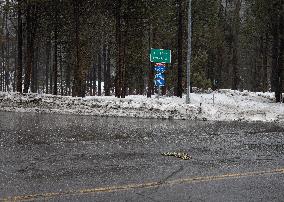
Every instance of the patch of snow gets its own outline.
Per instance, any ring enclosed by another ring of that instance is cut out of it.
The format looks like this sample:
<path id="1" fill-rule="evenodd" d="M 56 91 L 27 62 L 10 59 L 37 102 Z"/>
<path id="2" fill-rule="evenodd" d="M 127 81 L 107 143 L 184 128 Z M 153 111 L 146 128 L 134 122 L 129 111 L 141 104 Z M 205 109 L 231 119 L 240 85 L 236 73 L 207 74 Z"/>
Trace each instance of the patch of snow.
<path id="1" fill-rule="evenodd" d="M 191 104 L 185 104 L 185 96 L 182 98 L 161 96 L 159 100 L 153 96 L 152 98 L 147 98 L 143 96 L 134 95 L 128 96 L 125 99 L 117 98 L 113 96 L 88 96 L 84 98 L 65 96 L 56 96 L 48 94 L 35 94 L 31 93 L 23 95 L 16 93 L 0 92 L 0 110 L 5 111 L 30 112 L 47 113 L 75 114 L 105 116 L 131 117 L 150 118 L 177 119 L 192 119 L 218 121 L 264 121 L 268 122 L 275 121 L 284 121 L 284 105 L 279 103 L 274 103 L 274 94 L 269 92 L 264 93 L 260 92 L 236 91 L 228 89 L 221 89 L 217 91 L 212 91 L 205 93 L 191 93 Z"/>

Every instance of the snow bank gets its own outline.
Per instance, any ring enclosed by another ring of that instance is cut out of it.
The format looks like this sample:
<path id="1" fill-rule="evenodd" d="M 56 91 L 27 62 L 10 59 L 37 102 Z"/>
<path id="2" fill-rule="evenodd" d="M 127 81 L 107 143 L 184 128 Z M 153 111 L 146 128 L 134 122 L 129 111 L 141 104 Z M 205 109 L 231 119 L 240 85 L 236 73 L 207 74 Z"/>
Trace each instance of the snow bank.
<path id="1" fill-rule="evenodd" d="M 284 104 L 274 103 L 272 93 L 255 93 L 246 91 L 242 92 L 224 89 L 217 92 L 205 93 L 195 93 L 191 94 L 191 104 L 185 104 L 185 98 L 169 97 L 151 98 L 147 98 L 144 96 L 128 96 L 124 99 L 102 96 L 91 96 L 84 98 L 75 98 L 67 96 L 57 96 L 46 94 L 27 94 L 23 95 L 16 93 L 12 93 L 0 92 L 0 110 L 5 111 L 28 112 L 54 113 L 88 115 L 105 116 L 132 117 L 149 118 L 180 119 L 188 119 L 224 121 L 231 121 L 235 120 L 242 121 L 284 121 Z"/>

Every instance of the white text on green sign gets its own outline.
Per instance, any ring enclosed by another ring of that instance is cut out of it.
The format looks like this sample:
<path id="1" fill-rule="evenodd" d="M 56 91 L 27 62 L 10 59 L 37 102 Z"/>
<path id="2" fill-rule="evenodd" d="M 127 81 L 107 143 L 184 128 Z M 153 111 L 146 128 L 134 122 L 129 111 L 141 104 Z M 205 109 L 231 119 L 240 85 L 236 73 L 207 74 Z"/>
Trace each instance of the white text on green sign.
<path id="1" fill-rule="evenodd" d="M 150 57 L 150 61 L 152 62 L 159 63 L 171 63 L 171 50 L 157 49 L 151 49 Z"/>

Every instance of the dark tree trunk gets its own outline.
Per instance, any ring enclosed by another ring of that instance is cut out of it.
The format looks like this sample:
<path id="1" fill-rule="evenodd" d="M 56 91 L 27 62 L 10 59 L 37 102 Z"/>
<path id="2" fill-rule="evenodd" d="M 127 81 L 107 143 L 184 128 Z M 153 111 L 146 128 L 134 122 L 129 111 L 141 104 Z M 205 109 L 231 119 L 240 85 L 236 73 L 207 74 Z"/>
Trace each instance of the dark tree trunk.
<path id="1" fill-rule="evenodd" d="M 54 58 L 53 67 L 53 95 L 57 95 L 58 93 L 57 79 L 58 73 L 58 45 L 57 32 L 57 28 L 55 28 L 54 33 L 54 56 L 53 60 Z M 54 26 L 57 27 L 57 25 Z"/>
<path id="2" fill-rule="evenodd" d="M 101 96 L 101 89 L 102 75 L 102 69 L 101 54 L 99 50 L 98 57 L 98 96 Z"/>
<path id="3" fill-rule="evenodd" d="M 57 80 L 58 74 L 58 14 L 57 5 L 58 1 L 55 1 L 54 8 L 55 13 L 54 20 L 54 52 L 53 73 L 53 95 L 57 95 L 58 93 L 58 84 Z"/>
<path id="4" fill-rule="evenodd" d="M 84 80 L 84 78 L 83 71 L 81 63 L 81 51 L 80 30 L 80 1 L 74 0 L 73 1 L 74 16 L 75 26 L 75 58 L 74 77 L 74 81 L 72 95 L 73 96 L 85 97 Z"/>
<path id="5" fill-rule="evenodd" d="M 276 102 L 280 102 L 281 98 L 280 91 L 280 77 L 279 58 L 279 41 L 280 43 L 279 34 L 279 22 L 280 18 L 279 13 L 279 6 L 276 2 L 274 5 L 274 9 L 272 27 L 272 39 L 273 37 L 272 46 L 272 77 L 271 79 L 272 89 L 275 93 Z"/>
<path id="6" fill-rule="evenodd" d="M 154 71 L 152 65 L 149 58 L 148 78 L 148 82 L 147 97 L 150 98 L 153 93 L 154 89 Z M 149 54 L 147 55 L 150 55 L 151 46 L 152 42 L 151 38 L 152 32 L 152 25 L 150 25 L 149 28 L 149 35 L 148 44 Z"/>
<path id="7" fill-rule="evenodd" d="M 5 73 L 4 77 L 5 81 L 5 91 L 10 91 L 9 87 L 10 81 L 10 76 L 9 72 L 10 66 L 10 33 L 8 27 L 8 10 L 6 14 L 5 15 L 5 19 L 6 17 L 5 21 L 6 39 L 6 48 L 5 65 Z M 6 1 L 6 5 L 9 5 L 9 1 L 7 0 Z"/>
<path id="8" fill-rule="evenodd" d="M 37 89 L 38 81 L 38 68 L 37 64 L 38 60 L 38 49 L 40 48 L 36 47 L 35 50 L 35 51 L 32 62 L 32 72 L 31 87 L 31 92 L 33 93 L 37 93 L 38 87 Z"/>
<path id="9" fill-rule="evenodd" d="M 232 26 L 233 33 L 233 49 L 232 68 L 233 73 L 232 78 L 233 76 L 232 83 L 232 88 L 233 90 L 237 90 L 239 86 L 240 81 L 239 70 L 239 41 L 240 23 L 240 16 L 241 4 L 241 0 L 235 0 L 234 20 L 233 27 Z"/>
<path id="10" fill-rule="evenodd" d="M 122 64 L 122 43 L 121 18 L 121 8 L 122 2 L 121 0 L 117 0 L 117 7 L 116 12 L 117 10 L 116 17 L 116 65 L 115 84 L 115 96 L 117 97 L 121 97 L 122 89 L 121 82 Z"/>
<path id="11" fill-rule="evenodd" d="M 62 97 L 64 95 L 63 80 L 63 68 L 62 53 L 62 46 L 60 46 L 59 60 L 60 64 L 59 63 L 60 67 L 60 93 Z"/>
<path id="12" fill-rule="evenodd" d="M 124 34 L 122 36 L 122 42 L 121 46 L 122 54 L 122 60 L 121 68 L 122 66 L 121 73 L 121 98 L 125 98 L 127 93 L 127 76 L 126 59 L 126 45 L 128 29 L 128 26 L 126 25 L 126 29 Z M 127 21 L 125 24 L 128 24 Z"/>
<path id="13" fill-rule="evenodd" d="M 110 48 L 108 48 L 107 55 L 107 64 L 106 68 L 105 81 L 104 86 L 105 84 L 105 96 L 110 96 L 110 86 L 111 88 L 110 81 L 110 64 L 111 66 L 110 61 L 111 63 L 110 58 Z"/>
<path id="14" fill-rule="evenodd" d="M 22 55 L 23 39 L 23 35 L 22 18 L 22 10 L 21 8 L 22 4 L 22 0 L 18 0 L 18 55 L 17 62 L 18 62 L 16 74 L 17 84 L 17 92 L 23 93 L 22 92 L 22 80 L 23 68 Z"/>
<path id="15" fill-rule="evenodd" d="M 107 57 L 106 53 L 107 55 L 106 50 L 107 52 L 106 48 L 106 44 L 104 44 L 103 49 L 103 74 L 104 88 L 104 93 L 106 90 L 106 79 L 107 75 L 106 77 L 107 71 L 106 73 L 107 65 Z"/>
<path id="16" fill-rule="evenodd" d="M 178 64 L 177 81 L 176 96 L 181 97 L 182 97 L 182 91 L 183 93 L 182 84 L 182 75 L 183 71 L 182 67 L 183 63 L 183 57 L 182 53 L 183 45 L 183 22 L 182 5 L 182 0 L 178 0 L 178 52 Z"/>
<path id="17" fill-rule="evenodd" d="M 66 71 L 66 80 L 65 93 L 67 94 L 64 94 L 70 96 L 71 92 L 71 69 L 70 62 L 67 62 Z M 67 59 L 71 58 L 70 57 L 70 53 L 67 54 Z"/>
<path id="18" fill-rule="evenodd" d="M 144 82 L 143 67 L 139 67 L 138 83 L 138 93 L 139 95 L 143 95 L 144 93 L 144 84 L 145 86 Z"/>
<path id="19" fill-rule="evenodd" d="M 48 38 L 47 40 L 48 40 L 46 44 L 46 55 L 45 70 L 45 83 L 46 93 L 48 93 L 49 89 L 49 82 L 50 66 L 50 59 L 51 47 L 51 43 L 50 34 Z M 51 83 L 50 84 L 51 86 Z"/>
<path id="20" fill-rule="evenodd" d="M 97 89 L 97 83 L 96 85 L 97 77 L 97 68 L 94 62 L 93 66 L 93 70 L 92 68 L 93 72 L 93 79 L 92 77 L 93 84 L 93 95 L 96 95 Z"/>
<path id="21" fill-rule="evenodd" d="M 87 73 L 87 90 L 86 91 L 90 94 L 88 95 L 92 96 L 92 87 L 93 83 L 92 82 L 92 75 L 93 77 L 92 72 L 92 68 L 90 67 Z"/>
<path id="22" fill-rule="evenodd" d="M 261 42 L 261 49 L 262 61 L 261 66 L 262 64 L 262 91 L 265 92 L 268 90 L 268 35 L 267 33 L 262 37 Z"/>
<path id="23" fill-rule="evenodd" d="M 1 44 L 1 62 L 0 66 L 1 64 L 0 79 L 0 89 L 1 91 L 5 91 L 5 45 L 3 41 Z M 1 34 L 3 37 L 4 33 L 5 25 L 6 16 L 6 12 L 4 12 L 2 21 Z"/>
<path id="24" fill-rule="evenodd" d="M 27 38 L 27 42 L 26 59 L 26 68 L 24 82 L 24 88 L 23 92 L 25 93 L 29 93 L 28 92 L 30 85 L 32 71 L 33 59 L 34 48 L 35 26 L 35 20 L 33 15 L 35 14 L 35 5 L 31 5 L 31 3 L 28 3 L 27 7 L 26 16 L 26 24 L 27 34 L 26 32 Z"/>
<path id="25" fill-rule="evenodd" d="M 284 60 L 284 2 L 283 0 L 281 1 L 280 14 L 279 32 L 280 37 L 280 41 L 279 56 L 279 75 L 279 92 L 280 102 L 283 102 L 283 95 L 282 97 L 283 89 L 283 80 Z"/>

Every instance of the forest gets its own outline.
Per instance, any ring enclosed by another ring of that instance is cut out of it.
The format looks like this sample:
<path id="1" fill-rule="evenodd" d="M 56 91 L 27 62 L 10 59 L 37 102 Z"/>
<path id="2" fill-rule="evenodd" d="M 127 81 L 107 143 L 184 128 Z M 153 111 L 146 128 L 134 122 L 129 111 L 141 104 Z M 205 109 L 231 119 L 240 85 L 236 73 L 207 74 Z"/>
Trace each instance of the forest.
<path id="1" fill-rule="evenodd" d="M 275 102 L 283 102 L 282 97 L 284 73 L 283 69 L 284 43 L 284 0 L 192 0 L 190 5 L 188 0 L 0 0 L 0 91 L 27 93 L 40 93 L 67 96 L 81 97 L 90 96 L 114 96 L 124 98 L 128 95 L 144 95 L 150 98 L 157 90 L 154 84 L 154 64 L 150 62 L 149 53 L 152 48 L 172 50 L 172 62 L 166 66 L 166 84 L 162 89 L 162 95 L 182 97 L 186 90 L 187 53 L 188 27 L 189 23 L 188 12 L 190 6 L 192 11 L 192 37 L 191 86 L 201 89 L 220 89 L 247 90 L 257 92 L 275 92 Z"/>

